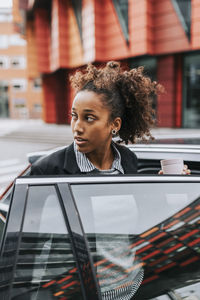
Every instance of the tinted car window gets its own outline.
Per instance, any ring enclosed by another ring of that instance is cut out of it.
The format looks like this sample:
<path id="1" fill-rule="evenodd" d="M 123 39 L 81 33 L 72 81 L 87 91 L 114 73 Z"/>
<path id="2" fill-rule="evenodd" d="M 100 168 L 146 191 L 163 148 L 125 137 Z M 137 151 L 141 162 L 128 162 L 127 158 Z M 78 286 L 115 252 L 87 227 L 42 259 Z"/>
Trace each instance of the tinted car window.
<path id="1" fill-rule="evenodd" d="M 200 218 L 199 213 L 199 207 L 200 191 L 198 183 L 153 183 L 122 183 L 115 184 L 72 185 L 72 190 L 88 240 L 89 246 L 92 253 L 97 277 L 101 290 L 103 299 L 110 296 L 110 299 L 130 299 L 134 294 L 134 299 L 152 299 L 156 296 L 160 299 L 167 299 L 166 290 L 175 289 L 176 285 L 184 286 L 189 278 L 191 282 L 200 276 L 199 265 L 199 234 L 198 223 Z M 144 279 L 141 285 L 144 272 Z"/>
<path id="2" fill-rule="evenodd" d="M 0 244 L 1 244 L 5 227 L 7 217 L 9 208 L 10 207 L 11 197 L 13 190 L 13 185 L 3 197 L 0 202 Z"/>
<path id="3" fill-rule="evenodd" d="M 54 186 L 33 186 L 29 188 L 26 208 L 21 240 L 14 278 L 14 282 L 11 299 L 22 300 L 65 299 L 82 299 L 80 288 L 80 283 L 73 254 L 65 221 L 56 191 Z"/>

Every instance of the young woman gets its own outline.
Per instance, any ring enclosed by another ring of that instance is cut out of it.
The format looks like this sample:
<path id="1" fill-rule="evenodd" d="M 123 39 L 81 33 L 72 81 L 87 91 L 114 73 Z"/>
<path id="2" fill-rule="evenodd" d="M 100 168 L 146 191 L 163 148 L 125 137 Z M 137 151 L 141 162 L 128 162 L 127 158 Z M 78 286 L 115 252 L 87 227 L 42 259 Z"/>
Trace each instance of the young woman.
<path id="1" fill-rule="evenodd" d="M 71 78 L 71 82 L 76 91 L 76 95 L 72 104 L 71 117 L 71 126 L 74 138 L 74 143 L 64 149 L 58 151 L 40 160 L 33 165 L 31 171 L 31 175 L 83 174 L 101 173 L 102 174 L 133 174 L 137 172 L 137 159 L 134 153 L 124 146 L 118 144 L 113 141 L 113 137 L 119 136 L 121 142 L 128 143 L 134 143 L 137 138 L 146 139 L 151 138 L 150 128 L 154 123 L 154 113 L 151 103 L 152 97 L 161 90 L 161 86 L 154 82 L 148 77 L 144 76 L 142 67 L 128 71 L 123 69 L 118 62 L 108 62 L 106 66 L 102 68 L 97 68 L 90 63 L 84 71 L 78 71 Z"/>

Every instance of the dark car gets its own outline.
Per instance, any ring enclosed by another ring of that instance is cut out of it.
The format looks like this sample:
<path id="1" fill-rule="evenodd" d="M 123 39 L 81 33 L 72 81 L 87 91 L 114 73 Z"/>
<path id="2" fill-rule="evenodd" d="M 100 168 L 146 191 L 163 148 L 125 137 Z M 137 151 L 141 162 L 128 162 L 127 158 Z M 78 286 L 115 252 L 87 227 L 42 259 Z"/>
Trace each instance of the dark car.
<path id="1" fill-rule="evenodd" d="M 51 299 L 68 300 L 131 299 L 144 300 L 148 299 L 161 300 L 199 299 L 200 289 L 200 206 L 199 148 L 193 152 L 175 147 L 170 151 L 169 147 L 137 145 L 138 146 L 128 146 L 134 150 L 139 159 L 139 173 L 135 176 L 121 175 L 109 176 L 88 176 L 22 177 L 17 179 L 9 191 L 4 195 L 0 204 L 0 238 L 1 242 L 0 271 L 0 300 L 36 300 Z M 166 175 L 162 176 L 157 174 L 160 167 L 160 158 L 174 157 L 175 153 L 185 159 L 191 169 L 193 175 Z"/>
<path id="2" fill-rule="evenodd" d="M 5 209 L 6 200 L 2 202 L 1 214 L 5 217 L 1 225 L 0 298 L 20 300 L 63 299 L 186 299 L 191 296 L 199 296 L 200 282 L 200 234 L 199 230 L 200 214 L 200 176 L 162 176 L 156 175 L 120 176 L 91 177 L 87 176 L 78 177 L 20 178 L 16 180 L 11 200 L 7 205 L 10 209 Z"/>

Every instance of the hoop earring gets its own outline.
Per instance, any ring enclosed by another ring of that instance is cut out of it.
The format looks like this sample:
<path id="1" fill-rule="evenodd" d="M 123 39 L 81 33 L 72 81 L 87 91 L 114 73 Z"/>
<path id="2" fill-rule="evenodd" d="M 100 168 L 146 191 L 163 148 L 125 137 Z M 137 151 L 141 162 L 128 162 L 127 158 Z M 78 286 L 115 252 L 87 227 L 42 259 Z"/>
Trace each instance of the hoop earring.
<path id="1" fill-rule="evenodd" d="M 117 133 L 117 130 L 114 129 L 113 128 L 111 132 L 114 137 Z"/>

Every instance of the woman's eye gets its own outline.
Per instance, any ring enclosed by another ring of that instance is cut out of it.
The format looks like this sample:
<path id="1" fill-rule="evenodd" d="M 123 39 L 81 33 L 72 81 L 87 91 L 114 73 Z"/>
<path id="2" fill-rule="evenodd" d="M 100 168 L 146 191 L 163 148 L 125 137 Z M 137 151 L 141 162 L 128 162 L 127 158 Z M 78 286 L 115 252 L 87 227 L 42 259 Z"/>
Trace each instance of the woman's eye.
<path id="1" fill-rule="evenodd" d="M 76 119 L 77 117 L 78 116 L 74 113 L 72 113 L 70 114 L 72 119 Z"/>
<path id="2" fill-rule="evenodd" d="M 86 118 L 88 122 L 93 122 L 94 120 L 94 118 L 89 116 L 86 117 Z"/>

